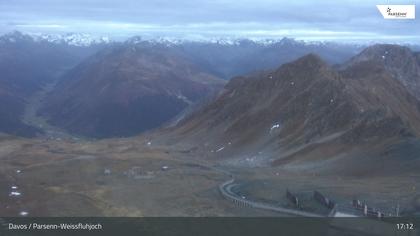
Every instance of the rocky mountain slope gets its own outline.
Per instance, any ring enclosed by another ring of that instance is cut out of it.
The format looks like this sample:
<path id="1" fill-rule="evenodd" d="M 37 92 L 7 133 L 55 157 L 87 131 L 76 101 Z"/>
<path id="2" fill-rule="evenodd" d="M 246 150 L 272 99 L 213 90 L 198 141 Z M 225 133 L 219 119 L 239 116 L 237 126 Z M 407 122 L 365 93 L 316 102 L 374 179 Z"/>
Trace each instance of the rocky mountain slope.
<path id="1" fill-rule="evenodd" d="M 139 44 L 128 43 L 109 47 L 83 62 L 65 75 L 55 89 L 46 99 L 46 103 L 41 113 L 49 117 L 51 123 L 64 128 L 74 133 L 92 137 L 113 137 L 134 135 L 159 126 L 173 118 L 188 106 L 206 97 L 216 93 L 222 88 L 224 81 L 204 72 L 180 52 L 170 47 L 143 42 Z"/>
<path id="2" fill-rule="evenodd" d="M 277 70 L 232 79 L 225 87 L 224 92 L 213 102 L 183 121 L 176 127 L 166 131 L 165 138 L 177 142 L 183 138 L 188 143 L 194 143 L 193 147 L 204 150 L 206 156 L 217 158 L 226 157 L 237 164 L 262 165 L 268 164 L 275 165 L 297 166 L 299 163 L 305 166 L 331 167 L 330 163 L 346 163 L 351 160 L 352 165 L 359 165 L 353 168 L 340 165 L 334 167 L 335 171 L 339 169 L 346 171 L 366 171 L 367 167 L 388 155 L 393 157 L 386 160 L 387 164 L 398 162 L 398 158 L 402 158 L 401 149 L 391 149 L 403 143 L 410 143 L 404 147 L 413 150 L 417 147 L 416 139 L 420 136 L 420 107 L 419 102 L 400 79 L 406 73 L 401 70 L 390 70 L 390 68 L 399 68 L 399 64 L 389 62 L 393 67 L 373 59 L 363 60 L 363 63 L 354 63 L 367 51 L 375 52 L 398 46 L 376 45 L 352 59 L 339 70 L 335 70 L 316 55 L 310 54 L 290 63 L 280 66 Z M 411 60 L 411 54 L 407 54 L 400 60 Z M 390 50 L 388 57 L 393 57 L 394 51 Z"/>
<path id="3" fill-rule="evenodd" d="M 344 68 L 362 64 L 368 62 L 373 62 L 380 65 L 388 72 L 397 79 L 415 96 L 420 100 L 420 72 L 419 53 L 413 52 L 407 47 L 403 47 L 395 45 L 375 45 L 364 50 L 357 56 L 353 58 L 342 67 Z"/>

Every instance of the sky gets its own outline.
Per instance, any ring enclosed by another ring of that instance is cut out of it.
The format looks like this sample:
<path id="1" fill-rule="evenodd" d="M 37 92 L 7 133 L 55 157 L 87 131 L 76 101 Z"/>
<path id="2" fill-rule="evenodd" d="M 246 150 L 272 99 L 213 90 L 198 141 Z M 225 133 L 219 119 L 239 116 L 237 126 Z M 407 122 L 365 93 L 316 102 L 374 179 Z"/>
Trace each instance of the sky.
<path id="1" fill-rule="evenodd" d="M 0 0 L 0 35 L 15 30 L 28 33 L 47 33 L 51 34 L 72 32 L 81 33 L 87 33 L 99 36 L 108 36 L 115 39 L 122 39 L 137 35 L 145 37 L 165 37 L 185 39 L 220 38 L 276 38 L 289 37 L 302 40 L 323 41 L 370 41 L 393 42 L 420 43 L 420 16 L 414 20 L 385 20 L 376 8 L 376 4 L 415 4 L 420 5 L 420 0 L 380 0 L 326 0 L 322 1 L 296 0 L 157 0 L 52 0 Z"/>

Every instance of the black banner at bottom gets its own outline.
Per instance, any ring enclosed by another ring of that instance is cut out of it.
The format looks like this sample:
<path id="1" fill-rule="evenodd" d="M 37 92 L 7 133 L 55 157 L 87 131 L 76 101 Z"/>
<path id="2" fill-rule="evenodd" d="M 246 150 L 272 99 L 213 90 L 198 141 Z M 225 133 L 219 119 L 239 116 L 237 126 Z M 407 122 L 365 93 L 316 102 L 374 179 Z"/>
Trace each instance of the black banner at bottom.
<path id="1" fill-rule="evenodd" d="M 302 217 L 286 218 L 268 218 L 206 217 L 173 217 L 117 218 L 93 218 L 0 218 L 0 235 L 4 236 L 51 235 L 110 235 L 163 236 L 248 236 L 270 236 L 289 235 L 293 236 L 306 235 L 335 235 L 339 236 L 346 235 L 408 235 L 412 236 L 419 235 L 420 218 L 387 218 L 382 220 L 367 218 L 306 218 Z"/>

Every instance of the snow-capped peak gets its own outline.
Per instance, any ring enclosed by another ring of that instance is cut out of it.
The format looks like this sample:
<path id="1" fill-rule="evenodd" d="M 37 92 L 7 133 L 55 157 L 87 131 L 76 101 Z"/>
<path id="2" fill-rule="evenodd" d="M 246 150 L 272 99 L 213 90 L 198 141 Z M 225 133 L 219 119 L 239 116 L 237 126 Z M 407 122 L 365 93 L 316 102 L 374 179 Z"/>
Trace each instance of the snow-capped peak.
<path id="1" fill-rule="evenodd" d="M 52 34 L 29 33 L 29 34 L 19 32 L 18 30 L 13 32 L 9 33 L 0 36 L 0 43 L 17 43 L 25 41 L 40 42 L 45 42 L 59 44 L 64 44 L 76 46 L 88 46 L 96 44 L 104 44 L 112 42 L 108 37 L 102 36 L 93 36 L 89 34 L 81 33 Z"/>
<path id="2" fill-rule="evenodd" d="M 159 37 L 155 38 L 145 39 L 139 36 L 135 36 L 130 38 L 126 41 L 126 43 L 133 44 L 138 44 L 145 43 L 159 45 L 172 46 L 181 44 L 188 41 L 186 40 L 168 37 Z"/>
<path id="3" fill-rule="evenodd" d="M 132 44 L 139 44 L 143 43 L 156 44 L 168 46 L 179 45 L 185 43 L 193 43 L 214 44 L 230 46 L 236 46 L 250 44 L 256 44 L 260 45 L 267 46 L 278 43 L 284 44 L 288 43 L 290 44 L 294 43 L 295 44 L 304 43 L 302 42 L 287 38 L 277 39 L 268 39 L 238 38 L 224 37 L 202 38 L 196 39 L 180 38 L 163 37 L 151 38 L 144 38 L 139 36 L 135 36 L 128 39 L 125 43 Z"/>
<path id="4" fill-rule="evenodd" d="M 0 42 L 9 43 L 15 43 L 20 41 L 24 41 L 33 40 L 31 37 L 18 31 L 15 31 L 8 33 L 4 35 L 0 36 Z"/>
<path id="5" fill-rule="evenodd" d="M 31 35 L 34 39 L 36 41 L 46 41 L 52 43 L 62 44 L 66 44 L 76 46 L 89 46 L 94 44 L 98 44 L 109 43 L 110 39 L 109 38 L 104 36 L 100 37 L 89 35 L 91 34 L 81 33 L 68 33 L 63 35 L 59 34 L 35 34 Z"/>

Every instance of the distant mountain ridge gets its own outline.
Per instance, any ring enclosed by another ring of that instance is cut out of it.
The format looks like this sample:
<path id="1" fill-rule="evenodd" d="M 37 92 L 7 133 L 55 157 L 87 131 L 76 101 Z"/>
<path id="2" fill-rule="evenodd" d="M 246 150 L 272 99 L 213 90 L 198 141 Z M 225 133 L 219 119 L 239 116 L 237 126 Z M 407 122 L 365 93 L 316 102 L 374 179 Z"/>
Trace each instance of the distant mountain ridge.
<path id="1" fill-rule="evenodd" d="M 289 62 L 308 53 L 316 53 L 325 59 L 328 63 L 333 64 L 341 63 L 361 51 L 364 45 L 334 43 L 330 42 L 308 42 L 291 38 L 271 39 L 222 38 L 188 39 L 182 39 L 166 37 L 152 38 L 147 38 L 139 36 L 135 36 L 123 41 L 119 41 L 113 40 L 106 36 L 94 36 L 89 34 L 79 33 L 51 34 L 26 34 L 16 31 L 0 36 L 0 44 L 7 44 L 12 45 L 22 41 L 29 42 L 31 41 L 44 44 L 71 46 L 78 50 L 90 47 L 102 47 L 108 45 L 131 45 L 142 44 L 155 45 L 174 48 L 181 50 L 201 67 L 210 73 L 227 80 L 234 76 L 248 73 L 259 70 L 268 69 L 283 63 Z"/>
<path id="2" fill-rule="evenodd" d="M 16 106 L 16 114 L 9 118 L 18 122 L 27 98 L 46 84 L 54 80 L 60 81 L 41 114 L 48 115 L 53 123 L 76 132 L 85 132 L 89 135 L 99 130 L 104 130 L 98 137 L 133 135 L 148 130 L 127 117 L 139 117 L 140 113 L 135 112 L 123 117 L 119 121 L 118 116 L 100 121 L 99 114 L 94 114 L 96 108 L 109 115 L 114 110 L 121 114 L 128 114 L 134 106 L 154 108 L 159 106 L 159 101 L 166 106 L 168 114 L 159 113 L 162 120 L 149 118 L 144 127 L 156 127 L 172 118 L 179 120 L 198 106 L 190 107 L 187 112 L 180 112 L 185 108 L 205 97 L 214 94 L 221 89 L 223 82 L 217 78 L 227 79 L 233 78 L 224 88 L 241 87 L 269 74 L 274 67 L 290 62 L 308 54 L 316 54 L 325 65 L 340 76 L 345 72 L 351 77 L 354 70 L 346 71 L 346 68 L 357 67 L 367 73 L 366 62 L 374 68 L 385 68 L 383 73 L 395 78 L 407 88 L 411 94 L 419 98 L 418 67 L 420 55 L 405 47 L 387 45 L 370 47 L 364 50 L 360 45 L 329 43 L 310 43 L 287 38 L 278 40 L 214 39 L 194 42 L 167 38 L 149 39 L 133 37 L 124 42 L 117 42 L 104 38 L 95 39 L 86 34 L 71 34 L 55 36 L 47 35 L 29 35 L 17 32 L 0 36 L 0 68 L 1 78 L 0 89 L 4 97 L 4 113 L 12 106 Z M 144 99 L 143 95 L 151 96 L 157 95 L 164 100 Z M 117 125 L 109 130 L 111 121 L 116 121 Z M 101 125 L 87 127 L 96 122 Z M 385 52 L 393 52 L 383 58 Z M 124 123 L 129 124 L 131 128 L 124 127 Z M 167 79 L 173 77 L 177 83 Z M 244 74 L 253 74 L 249 76 L 237 76 Z M 73 113 L 73 118 L 65 121 Z M 149 81 L 143 78 L 155 78 Z M 88 57 L 97 52 L 96 56 Z M 101 85 L 103 90 L 97 90 Z M 124 96 L 124 90 L 129 91 Z M 118 129 L 126 131 L 120 133 Z"/>
<path id="3" fill-rule="evenodd" d="M 243 71 L 250 71 L 263 69 L 271 63 L 284 63 L 307 51 L 300 42 L 290 39 L 284 39 L 271 46 L 262 45 L 248 40 L 242 40 L 235 44 L 203 43 L 184 42 L 176 43 L 171 43 L 165 40 L 145 40 L 140 37 L 133 37 L 125 42 L 108 45 L 105 49 L 76 67 L 61 78 L 61 82 L 48 98 L 48 102 L 41 113 L 49 117 L 51 122 L 72 132 L 97 138 L 134 135 L 159 126 L 171 119 L 179 119 L 184 109 L 214 94 L 221 89 L 223 82 L 215 78 L 227 79 L 229 75 L 234 75 Z M 326 47 L 324 53 L 331 52 L 332 56 L 339 54 L 346 58 L 354 54 L 346 49 Z M 275 57 L 266 58 L 259 53 L 274 55 L 280 51 L 281 58 Z M 111 116 L 112 110 L 118 111 L 118 115 Z M 160 107 L 166 107 L 164 112 L 159 111 Z M 152 96 L 156 96 L 153 100 L 147 100 Z M 99 86 L 104 88 L 99 92 Z M 273 45 L 276 49 L 271 51 Z"/>
<path id="4" fill-rule="evenodd" d="M 281 45 L 291 45 L 300 46 L 304 45 L 309 46 L 318 46 L 335 44 L 330 42 L 295 40 L 296 39 L 286 37 L 282 38 L 264 38 L 260 39 L 236 38 L 213 38 L 191 39 L 187 39 L 168 37 L 160 37 L 154 38 L 138 36 L 129 37 L 127 40 L 113 40 L 108 36 L 103 35 L 99 36 L 86 33 L 75 33 L 71 32 L 67 33 L 53 33 L 49 34 L 45 33 L 25 33 L 18 31 L 13 31 L 0 36 L 0 42 L 15 42 L 23 39 L 28 40 L 33 40 L 39 42 L 47 42 L 61 44 L 67 44 L 75 46 L 89 46 L 93 44 L 119 43 L 128 43 L 133 44 L 146 42 L 171 46 L 186 44 L 191 43 L 208 44 L 223 45 L 228 46 L 239 45 L 248 43 L 263 46 L 269 46 L 274 44 Z M 357 44 L 347 44 L 356 46 Z M 358 45 L 360 47 L 363 45 Z"/>
<path id="5" fill-rule="evenodd" d="M 31 41 L 43 43 L 47 43 L 67 45 L 74 46 L 82 47 L 86 47 L 94 45 L 107 44 L 112 42 L 107 36 L 96 37 L 90 34 L 80 33 L 53 34 L 25 34 L 18 31 L 15 31 L 10 33 L 0 36 L 0 43 L 14 43 L 22 41 Z"/>

